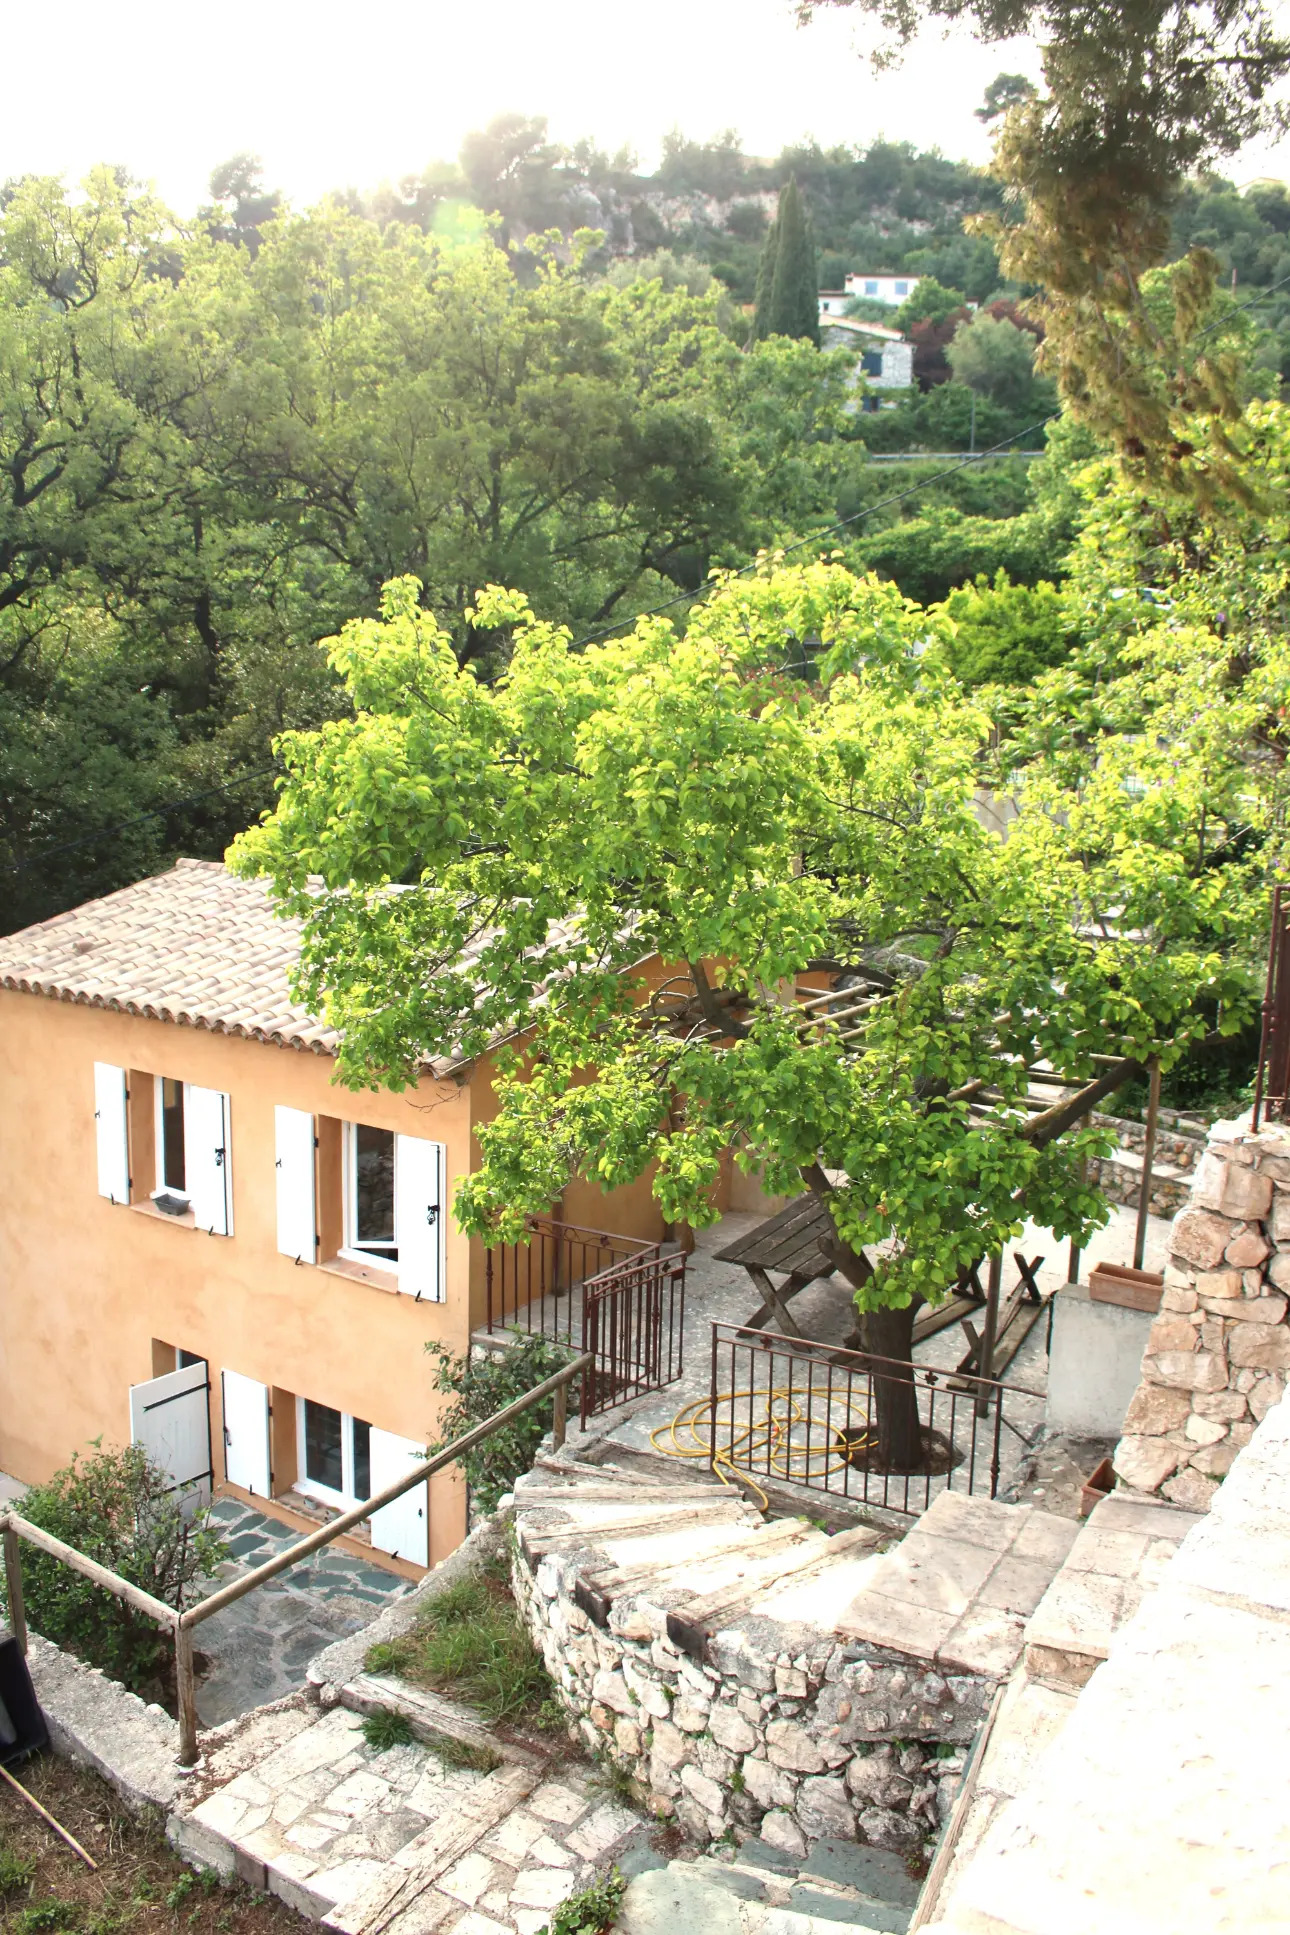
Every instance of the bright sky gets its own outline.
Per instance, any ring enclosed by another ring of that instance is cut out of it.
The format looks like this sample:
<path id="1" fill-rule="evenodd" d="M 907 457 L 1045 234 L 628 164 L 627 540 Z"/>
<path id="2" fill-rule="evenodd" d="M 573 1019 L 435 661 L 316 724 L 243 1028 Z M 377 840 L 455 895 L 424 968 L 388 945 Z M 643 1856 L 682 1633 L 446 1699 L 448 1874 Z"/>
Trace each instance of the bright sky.
<path id="1" fill-rule="evenodd" d="M 985 160 L 990 142 L 972 112 L 997 71 L 1037 71 L 1037 57 L 1027 42 L 981 49 L 969 40 L 928 38 L 896 72 L 875 77 L 858 44 L 859 21 L 851 12 L 825 12 L 804 30 L 795 26 L 790 0 L 654 0 L 633 8 L 603 0 L 363 0 L 262 0 L 253 8 L 227 10 L 173 0 L 64 0 L 54 13 L 10 0 L 4 11 L 5 66 L 11 78 L 0 123 L 0 180 L 25 171 L 79 176 L 94 161 L 122 162 L 185 214 L 203 200 L 211 167 L 240 149 L 263 155 L 268 180 L 302 205 L 334 186 L 370 187 L 455 154 L 463 134 L 507 110 L 546 115 L 558 141 L 588 135 L 610 150 L 627 141 L 650 169 L 665 131 L 675 125 L 699 139 L 733 125 L 751 154 L 768 154 L 810 133 L 823 143 L 866 143 L 880 133 L 959 158 Z M 1244 156 L 1231 170 L 1238 180 L 1290 171 L 1290 154 Z"/>

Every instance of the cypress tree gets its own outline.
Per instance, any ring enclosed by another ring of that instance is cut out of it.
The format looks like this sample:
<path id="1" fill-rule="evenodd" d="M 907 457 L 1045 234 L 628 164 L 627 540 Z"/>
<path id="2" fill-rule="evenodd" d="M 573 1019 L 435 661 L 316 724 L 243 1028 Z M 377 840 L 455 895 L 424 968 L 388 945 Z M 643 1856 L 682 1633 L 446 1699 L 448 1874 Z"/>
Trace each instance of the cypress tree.
<path id="1" fill-rule="evenodd" d="M 764 333 L 807 339 L 819 346 L 819 316 L 817 259 L 810 219 L 795 178 L 791 175 L 780 196 L 774 232 L 776 245 L 770 291 L 768 327 Z"/>
<path id="2" fill-rule="evenodd" d="M 756 282 L 752 342 L 763 340 L 772 333 L 771 303 L 778 247 L 779 224 L 777 219 L 769 225 L 759 260 Z"/>

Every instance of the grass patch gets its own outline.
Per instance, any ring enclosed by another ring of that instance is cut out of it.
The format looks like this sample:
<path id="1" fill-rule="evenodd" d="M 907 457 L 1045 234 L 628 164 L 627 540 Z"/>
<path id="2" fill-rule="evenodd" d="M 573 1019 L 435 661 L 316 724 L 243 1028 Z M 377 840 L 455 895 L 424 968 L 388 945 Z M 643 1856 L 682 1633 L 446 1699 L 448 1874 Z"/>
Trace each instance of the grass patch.
<path id="1" fill-rule="evenodd" d="M 36 1871 L 36 1864 L 33 1858 L 18 1855 L 6 1845 L 0 1845 L 0 1898 L 30 1887 Z"/>
<path id="2" fill-rule="evenodd" d="M 449 1735 L 434 1733 L 427 1735 L 425 1744 L 446 1767 L 457 1769 L 470 1769 L 486 1774 L 494 1771 L 503 1764 L 501 1756 L 486 1746 L 478 1746 Z"/>
<path id="3" fill-rule="evenodd" d="M 379 1708 L 364 1718 L 362 1732 L 367 1745 L 376 1751 L 381 1752 L 403 1745 L 412 1744 L 416 1737 L 407 1716 L 395 1709 Z"/>
<path id="4" fill-rule="evenodd" d="M 519 1617 L 510 1590 L 503 1561 L 458 1579 L 424 1607 L 413 1630 L 395 1640 L 373 1646 L 366 1657 L 367 1671 L 396 1675 L 435 1690 L 451 1693 L 474 1707 L 486 1722 L 548 1724 L 554 1708 L 554 1689 L 540 1657 Z"/>
<path id="5" fill-rule="evenodd" d="M 543 1935 L 605 1935 L 612 1927 L 626 1888 L 625 1878 L 614 1868 L 606 1875 L 599 1878 L 577 1894 L 567 1898 L 554 1913 Z"/>

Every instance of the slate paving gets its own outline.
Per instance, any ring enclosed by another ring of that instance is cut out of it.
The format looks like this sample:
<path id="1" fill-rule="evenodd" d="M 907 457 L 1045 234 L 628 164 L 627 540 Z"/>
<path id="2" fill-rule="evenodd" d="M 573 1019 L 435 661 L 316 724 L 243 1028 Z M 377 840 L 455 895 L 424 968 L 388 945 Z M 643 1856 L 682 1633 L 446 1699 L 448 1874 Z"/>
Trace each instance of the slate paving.
<path id="1" fill-rule="evenodd" d="M 197 1646 L 211 1663 L 196 1692 L 199 1718 L 203 1726 L 214 1726 L 275 1700 L 301 1686 L 309 1659 L 334 1640 L 360 1632 L 385 1607 L 410 1589 L 407 1580 L 333 1546 L 322 1550 L 215 1615 L 197 1629 Z M 229 1549 L 229 1557 L 202 1586 L 207 1593 L 255 1568 L 297 1541 L 302 1534 L 235 1498 L 216 1498 L 211 1517 Z"/>

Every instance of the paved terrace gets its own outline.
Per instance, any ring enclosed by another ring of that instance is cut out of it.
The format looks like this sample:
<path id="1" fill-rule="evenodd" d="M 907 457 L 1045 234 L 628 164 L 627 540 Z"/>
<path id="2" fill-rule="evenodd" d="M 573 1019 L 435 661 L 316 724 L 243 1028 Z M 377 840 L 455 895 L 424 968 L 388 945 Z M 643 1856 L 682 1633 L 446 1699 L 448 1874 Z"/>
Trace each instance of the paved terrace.
<path id="1" fill-rule="evenodd" d="M 715 1253 L 764 1220 L 750 1213 L 732 1212 L 698 1235 L 688 1264 L 682 1378 L 660 1393 L 629 1403 L 597 1423 L 610 1446 L 643 1454 L 665 1448 L 673 1419 L 688 1405 L 706 1397 L 709 1393 L 712 1322 L 739 1325 L 754 1313 L 762 1300 L 742 1267 L 717 1261 Z M 1046 1313 L 1034 1326 L 1005 1374 L 1006 1382 L 1040 1395 L 1008 1399 L 1004 1413 L 1010 1424 L 1001 1434 L 1000 1497 L 1018 1497 L 1031 1476 L 1031 1449 L 1043 1426 L 1048 1369 Z M 791 1310 L 805 1337 L 839 1346 L 852 1330 L 855 1315 L 850 1288 L 841 1275 L 812 1283 L 793 1300 Z M 1011 1252 L 1045 1258 L 1036 1278 L 1045 1294 L 1066 1283 L 1070 1244 L 1030 1224 L 1020 1239 L 1009 1247 L 1004 1280 L 1004 1297 L 1015 1279 Z M 1079 1265 L 1084 1276 L 1098 1260 L 1132 1261 L 1136 1211 L 1116 1205 L 1107 1226 L 1094 1236 Z M 929 1368 L 954 1369 L 966 1350 L 965 1336 L 957 1323 L 916 1347 L 915 1362 Z M 1170 1222 L 1152 1215 L 1148 1220 L 1146 1268 L 1164 1268 Z M 921 1482 L 909 1508 L 915 1512 L 944 1488 L 944 1480 L 934 1480 L 926 1500 Z M 959 1405 L 960 1438 L 970 1429 L 969 1406 Z M 813 1492 L 796 1487 L 803 1509 Z"/>

